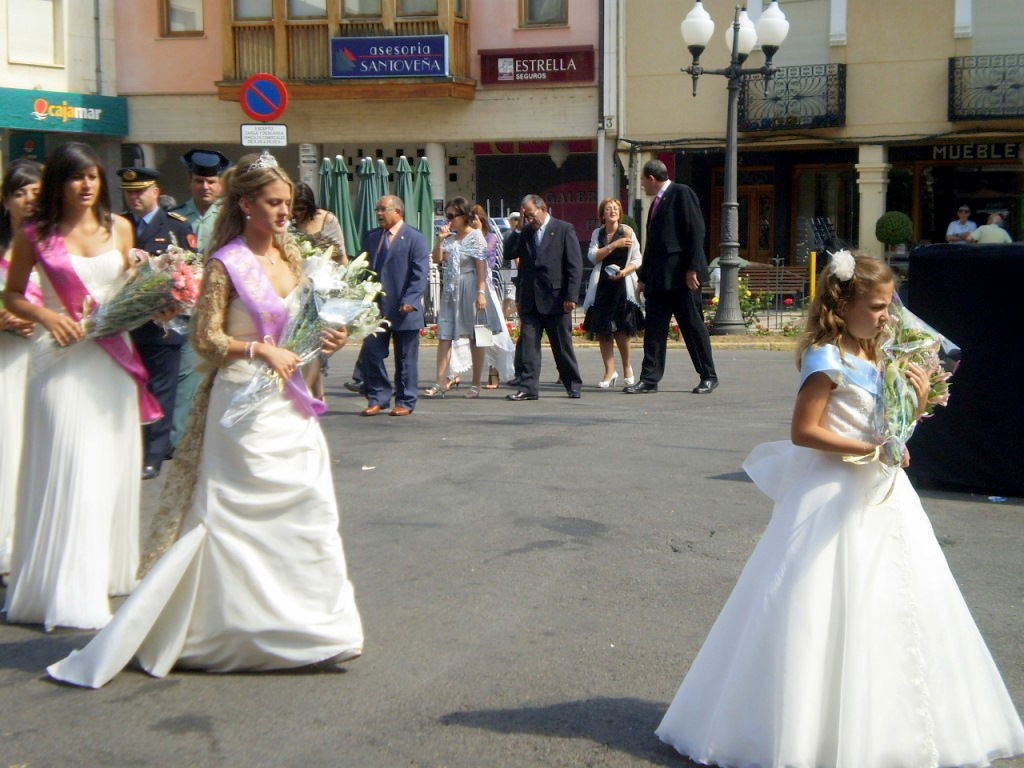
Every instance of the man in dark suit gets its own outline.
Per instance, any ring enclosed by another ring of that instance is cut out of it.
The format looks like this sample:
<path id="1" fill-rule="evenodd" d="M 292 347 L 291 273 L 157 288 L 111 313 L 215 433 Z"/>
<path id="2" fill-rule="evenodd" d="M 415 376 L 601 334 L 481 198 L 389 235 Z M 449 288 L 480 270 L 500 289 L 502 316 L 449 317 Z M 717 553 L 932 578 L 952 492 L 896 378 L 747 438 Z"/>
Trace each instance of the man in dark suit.
<path id="1" fill-rule="evenodd" d="M 571 318 L 579 293 L 582 276 L 582 254 L 573 225 L 550 216 L 545 203 L 538 195 L 527 195 L 522 202 L 522 216 L 529 225 L 522 233 L 517 253 L 519 260 L 519 283 L 517 291 L 517 301 L 521 323 L 521 345 L 523 356 L 523 368 L 519 391 L 506 396 L 510 401 L 537 400 L 541 359 L 541 332 L 546 331 L 554 354 L 560 380 L 570 398 L 580 398 L 581 379 L 572 343 Z"/>
<path id="2" fill-rule="evenodd" d="M 657 392 L 658 384 L 664 373 L 670 317 L 675 316 L 700 381 L 691 392 L 699 394 L 709 393 L 719 385 L 714 366 L 709 335 L 702 314 L 701 284 L 708 281 L 708 269 L 703 247 L 705 228 L 698 200 L 694 192 L 686 185 L 670 182 L 666 166 L 660 160 L 650 160 L 642 168 L 641 183 L 647 195 L 654 197 L 648 216 L 643 260 L 638 272 L 637 292 L 643 294 L 646 300 L 644 354 L 640 380 L 622 391 L 629 394 Z"/>
<path id="3" fill-rule="evenodd" d="M 422 233 L 404 223 L 402 199 L 389 195 L 378 199 L 376 212 L 379 228 L 367 232 L 363 241 L 363 249 L 371 258 L 371 265 L 383 287 L 383 294 L 380 298 L 381 314 L 391 323 L 387 329 L 364 340 L 361 354 L 368 405 L 362 412 L 363 417 L 376 415 L 389 406 L 394 393 L 395 405 L 389 413 L 393 416 L 406 416 L 413 412 L 418 398 L 418 359 L 420 331 L 424 326 L 423 297 L 428 283 L 429 265 L 429 250 Z M 395 355 L 394 390 L 389 380 L 384 361 L 393 340 Z"/>
<path id="4" fill-rule="evenodd" d="M 162 463 L 173 451 L 171 439 L 181 349 L 186 337 L 174 331 L 166 331 L 152 321 L 132 331 L 131 335 L 149 374 L 148 388 L 159 402 L 164 414 L 160 420 L 144 427 L 143 479 L 151 479 L 158 476 Z M 135 233 L 135 246 L 152 254 L 161 253 L 174 243 L 191 250 L 196 247 L 194 234 L 186 219 L 179 214 L 166 212 L 159 205 L 159 171 L 142 167 L 129 167 L 118 170 L 127 207 L 124 215 L 132 222 Z"/>

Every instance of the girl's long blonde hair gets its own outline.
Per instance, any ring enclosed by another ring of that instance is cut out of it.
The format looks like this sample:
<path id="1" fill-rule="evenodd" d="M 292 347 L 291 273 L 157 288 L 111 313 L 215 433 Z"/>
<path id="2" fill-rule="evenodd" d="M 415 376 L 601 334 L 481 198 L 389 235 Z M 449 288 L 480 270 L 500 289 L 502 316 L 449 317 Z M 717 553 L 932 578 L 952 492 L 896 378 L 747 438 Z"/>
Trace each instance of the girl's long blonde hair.
<path id="1" fill-rule="evenodd" d="M 837 278 L 833 262 L 826 266 L 819 275 L 817 292 L 808 311 L 805 330 L 797 349 L 797 367 L 801 365 L 802 358 L 808 348 L 825 344 L 838 344 L 846 328 L 842 315 L 849 304 L 870 291 L 876 286 L 894 282 L 894 273 L 884 261 L 863 253 L 854 253 L 854 275 L 846 281 Z M 862 339 L 857 342 L 872 360 L 877 360 L 881 337 L 880 333 L 872 339 Z"/>
<path id="2" fill-rule="evenodd" d="M 276 166 L 253 166 L 261 156 L 252 152 L 240 158 L 235 166 L 227 170 L 222 177 L 223 203 L 217 218 L 206 256 L 210 255 L 244 232 L 246 223 L 245 214 L 240 205 L 242 199 L 254 200 L 268 184 L 281 181 L 288 185 L 290 197 L 294 195 L 294 185 L 284 170 Z M 286 232 L 274 236 L 273 241 L 294 273 L 298 276 L 301 258 L 297 247 Z"/>

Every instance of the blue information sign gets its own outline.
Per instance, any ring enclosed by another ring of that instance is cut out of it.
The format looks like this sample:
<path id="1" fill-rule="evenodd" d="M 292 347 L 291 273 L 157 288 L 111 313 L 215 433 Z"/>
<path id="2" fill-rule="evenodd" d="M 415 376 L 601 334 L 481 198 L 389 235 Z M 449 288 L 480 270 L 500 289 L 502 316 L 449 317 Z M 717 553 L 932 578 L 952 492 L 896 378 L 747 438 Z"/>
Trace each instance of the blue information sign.
<path id="1" fill-rule="evenodd" d="M 422 36 L 380 37 L 347 37 L 331 39 L 331 77 L 336 78 L 402 78 L 445 77 L 449 75 L 447 34 Z"/>

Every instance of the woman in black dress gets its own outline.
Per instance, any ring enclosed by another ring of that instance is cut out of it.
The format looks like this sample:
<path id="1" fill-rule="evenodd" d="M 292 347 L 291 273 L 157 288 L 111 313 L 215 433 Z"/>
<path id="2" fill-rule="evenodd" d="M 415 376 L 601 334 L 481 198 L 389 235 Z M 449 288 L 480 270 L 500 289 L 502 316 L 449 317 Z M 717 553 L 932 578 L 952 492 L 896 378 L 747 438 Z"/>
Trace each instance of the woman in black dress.
<path id="1" fill-rule="evenodd" d="M 623 210 L 620 202 L 613 198 L 605 198 L 599 205 L 598 213 L 603 225 L 594 231 L 588 251 L 588 258 L 594 265 L 583 308 L 586 312 L 584 326 L 589 338 L 598 340 L 605 370 L 603 379 L 597 384 L 601 388 L 608 388 L 615 385 L 618 378 L 614 358 L 614 347 L 618 346 L 623 368 L 624 382 L 627 386 L 636 382 L 630 363 L 630 341 L 643 327 L 643 317 L 636 294 L 637 279 L 635 273 L 641 262 L 641 255 L 635 234 L 630 227 L 622 223 Z"/>

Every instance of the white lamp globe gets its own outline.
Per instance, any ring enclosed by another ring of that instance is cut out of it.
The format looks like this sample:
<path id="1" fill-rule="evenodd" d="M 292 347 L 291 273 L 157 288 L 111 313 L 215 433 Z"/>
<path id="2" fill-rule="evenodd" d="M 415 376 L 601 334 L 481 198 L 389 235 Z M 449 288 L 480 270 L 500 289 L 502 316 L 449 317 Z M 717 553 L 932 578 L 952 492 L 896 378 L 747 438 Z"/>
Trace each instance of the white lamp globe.
<path id="1" fill-rule="evenodd" d="M 698 52 L 703 50 L 714 33 L 714 23 L 710 16 L 704 8 L 701 0 L 696 0 L 694 6 L 681 23 L 680 28 L 685 44 L 692 50 L 696 48 Z"/>
<path id="2" fill-rule="evenodd" d="M 761 15 L 755 25 L 757 39 L 766 53 L 774 53 L 782 44 L 788 33 L 790 25 L 779 5 L 777 0 L 772 0 L 771 4 Z"/>
<path id="3" fill-rule="evenodd" d="M 739 15 L 739 27 L 737 51 L 742 62 L 750 53 L 757 42 L 757 33 L 753 23 L 750 19 L 746 10 L 742 10 Z M 726 28 L 725 41 L 727 47 L 730 52 L 732 51 L 734 31 L 732 23 Z"/>

